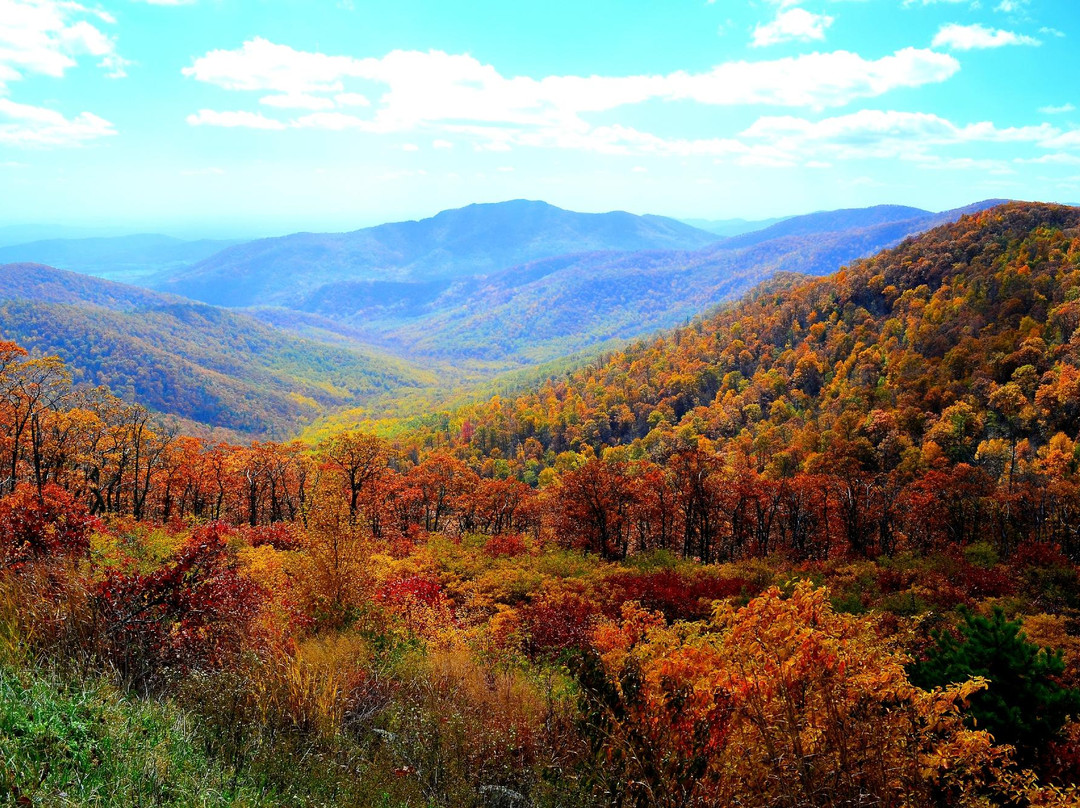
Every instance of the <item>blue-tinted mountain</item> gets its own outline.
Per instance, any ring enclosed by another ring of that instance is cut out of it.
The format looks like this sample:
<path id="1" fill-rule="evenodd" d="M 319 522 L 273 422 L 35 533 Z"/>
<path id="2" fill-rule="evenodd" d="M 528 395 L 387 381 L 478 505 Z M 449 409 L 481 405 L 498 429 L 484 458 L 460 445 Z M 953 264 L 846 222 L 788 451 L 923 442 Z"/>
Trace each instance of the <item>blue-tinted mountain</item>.
<path id="1" fill-rule="evenodd" d="M 165 274 L 152 284 L 155 288 L 218 305 L 238 307 L 270 305 L 296 307 L 328 283 L 370 283 L 373 295 L 385 291 L 378 284 L 448 283 L 459 279 L 495 273 L 517 265 L 566 254 L 603 250 L 634 251 L 661 249 L 696 249 L 719 240 L 716 235 L 661 216 L 639 216 L 623 212 L 590 214 L 567 211 L 543 202 L 519 200 L 471 206 L 444 212 L 425 220 L 386 224 L 349 233 L 329 234 L 302 233 L 232 246 L 186 270 Z"/>
<path id="2" fill-rule="evenodd" d="M 681 219 L 684 223 L 714 234 L 722 238 L 728 238 L 760 230 L 783 221 L 790 217 L 778 217 L 759 220 L 749 220 L 738 218 L 720 220 L 698 219 Z"/>
<path id="3" fill-rule="evenodd" d="M 78 239 L 96 237 L 108 237 L 124 235 L 123 229 L 114 226 L 96 227 L 87 227 L 51 224 L 32 224 L 12 224 L 0 226 L 0 247 L 10 246 L 45 240 L 70 239 Z"/>
<path id="4" fill-rule="evenodd" d="M 818 212 L 789 218 L 763 228 L 735 236 L 727 241 L 729 247 L 744 247 L 779 238 L 791 236 L 804 236 L 830 232 L 862 229 L 892 223 L 928 217 L 934 215 L 929 211 L 912 207 L 896 205 L 879 205 L 871 207 Z"/>
<path id="5" fill-rule="evenodd" d="M 207 239 L 190 241 L 157 234 L 140 234 L 110 237 L 48 239 L 0 247 L 0 263 L 37 263 L 104 278 L 129 282 L 137 282 L 162 272 L 187 267 L 237 242 Z"/>
<path id="6" fill-rule="evenodd" d="M 940 214 L 924 213 L 907 219 L 912 209 L 893 206 L 871 210 L 861 216 L 849 211 L 810 215 L 769 239 L 754 240 L 728 239 L 699 250 L 577 253 L 532 262 L 487 276 L 426 284 L 347 281 L 328 283 L 305 298 L 295 309 L 256 312 L 277 324 L 300 328 L 333 321 L 348 329 L 350 334 L 414 358 L 475 359 L 521 365 L 534 364 L 610 342 L 637 337 L 680 324 L 714 306 L 737 296 L 781 271 L 823 276 L 858 258 L 870 256 L 911 236 L 997 203 L 993 200 Z M 871 221 L 877 224 L 838 230 L 814 231 L 813 225 L 833 227 L 844 222 Z M 898 221 L 888 221 L 890 215 L 903 217 Z"/>

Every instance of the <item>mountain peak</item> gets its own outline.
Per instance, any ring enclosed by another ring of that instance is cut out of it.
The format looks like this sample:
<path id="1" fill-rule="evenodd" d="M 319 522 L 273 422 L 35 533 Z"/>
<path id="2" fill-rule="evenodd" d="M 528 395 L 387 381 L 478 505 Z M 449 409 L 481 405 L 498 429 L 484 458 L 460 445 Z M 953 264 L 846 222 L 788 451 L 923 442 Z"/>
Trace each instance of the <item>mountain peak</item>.
<path id="1" fill-rule="evenodd" d="M 385 224 L 348 233 L 327 234 L 305 233 L 233 246 L 190 267 L 160 279 L 155 287 L 214 304 L 230 306 L 271 305 L 295 305 L 330 282 L 418 282 L 447 281 L 492 274 L 518 265 L 562 255 L 602 251 L 693 250 L 717 241 L 717 236 L 672 219 L 619 212 L 592 214 L 569 211 L 538 200 L 517 199 L 493 203 L 480 203 L 442 212 L 424 220 Z"/>

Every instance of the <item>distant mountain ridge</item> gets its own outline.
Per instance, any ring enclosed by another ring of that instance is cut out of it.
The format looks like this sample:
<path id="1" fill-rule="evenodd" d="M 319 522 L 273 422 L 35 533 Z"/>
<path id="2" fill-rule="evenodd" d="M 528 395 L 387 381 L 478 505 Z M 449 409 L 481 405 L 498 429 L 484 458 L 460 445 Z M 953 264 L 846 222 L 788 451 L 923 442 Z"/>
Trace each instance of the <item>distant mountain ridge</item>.
<path id="1" fill-rule="evenodd" d="M 239 242 L 232 240 L 216 240 L 206 239 L 191 241 L 158 234 L 136 234 L 121 236 L 78 238 L 60 238 L 28 242 L 0 247 L 0 263 L 36 263 L 113 280 L 128 282 L 138 282 L 165 271 L 178 269 L 194 263 Z"/>
<path id="2" fill-rule="evenodd" d="M 501 203 L 477 204 L 440 213 L 425 220 L 385 224 L 348 233 L 330 234 L 302 233 L 232 246 L 188 269 L 164 275 L 151 284 L 154 288 L 219 305 L 238 307 L 261 305 L 297 306 L 324 284 L 340 282 L 401 283 L 447 281 L 497 272 L 517 265 L 565 254 L 605 250 L 696 249 L 719 240 L 717 236 L 666 217 L 615 212 L 595 214 L 575 213 L 538 201 L 516 200 Z"/>
<path id="3" fill-rule="evenodd" d="M 677 325 L 726 300 L 733 299 L 774 274 L 787 271 L 820 276 L 962 215 L 997 205 L 995 199 L 939 214 L 898 206 L 814 214 L 785 221 L 758 234 L 723 240 L 698 250 L 604 251 L 563 255 L 516 266 L 491 275 L 449 281 L 403 282 L 341 281 L 328 283 L 289 309 L 276 308 L 254 311 L 258 317 L 282 326 L 303 329 L 316 324 L 338 323 L 360 338 L 411 357 L 461 358 L 529 365 L 613 341 L 631 339 Z"/>
<path id="4" fill-rule="evenodd" d="M 722 238 L 728 238 L 762 229 L 771 225 L 781 222 L 790 217 L 776 217 L 759 220 L 750 220 L 739 218 L 716 220 L 693 218 L 687 218 L 681 219 L 684 223 L 717 235 Z"/>

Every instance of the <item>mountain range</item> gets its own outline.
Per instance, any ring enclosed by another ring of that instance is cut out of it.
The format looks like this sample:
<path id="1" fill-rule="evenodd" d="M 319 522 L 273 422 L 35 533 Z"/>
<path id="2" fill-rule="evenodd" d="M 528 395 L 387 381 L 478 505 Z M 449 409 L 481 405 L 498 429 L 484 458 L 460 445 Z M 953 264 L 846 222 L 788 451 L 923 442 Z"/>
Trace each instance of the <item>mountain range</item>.
<path id="1" fill-rule="evenodd" d="M 117 281 L 139 283 L 163 272 L 180 269 L 210 256 L 235 243 L 234 241 L 209 239 L 190 241 L 158 234 L 138 234 L 121 236 L 78 238 L 56 238 L 4 246 L 0 246 L 0 264 L 32 262 Z"/>
<path id="2" fill-rule="evenodd" d="M 861 468 L 867 476 L 854 478 L 868 491 L 873 473 L 904 475 L 966 463 L 962 484 L 976 491 L 1000 477 L 1018 485 L 1035 462 L 1076 469 L 1080 417 L 1080 207 L 1033 203 L 1009 203 L 945 224 L 820 279 L 786 274 L 762 285 L 731 306 L 696 318 L 689 326 L 632 343 L 582 367 L 511 395 L 483 400 L 413 421 L 414 441 L 425 446 L 445 435 L 448 448 L 475 458 L 517 458 L 517 474 L 556 462 L 562 452 L 622 446 L 637 452 L 615 451 L 612 458 L 666 458 L 679 448 L 698 447 L 702 438 L 783 480 L 800 471 L 824 473 Z M 950 485 L 939 480 L 926 507 L 941 517 L 972 520 L 972 541 L 994 531 L 986 515 L 949 513 Z"/>
<path id="3" fill-rule="evenodd" d="M 590 215 L 568 211 L 540 202 L 517 200 L 503 203 L 471 205 L 419 221 L 393 223 L 342 234 L 303 233 L 246 243 L 223 250 L 187 269 L 162 275 L 154 288 L 215 304 L 235 307 L 272 305 L 299 308 L 328 284 L 344 282 L 382 284 L 446 282 L 491 273 L 531 261 L 574 252 L 605 250 L 694 249 L 715 241 L 717 236 L 672 219 L 617 212 Z"/>
<path id="4" fill-rule="evenodd" d="M 528 365 L 677 325 L 707 309 L 738 296 L 775 273 L 785 271 L 821 275 L 967 213 L 998 204 L 997 199 L 938 214 L 898 205 L 817 213 L 785 220 L 761 230 L 691 249 L 609 250 L 573 252 L 510 267 L 488 274 L 448 278 L 416 273 L 399 280 L 317 278 L 314 271 L 270 299 L 280 301 L 271 307 L 257 297 L 253 315 L 279 326 L 297 330 L 335 330 L 417 360 L 474 360 L 512 367 Z M 297 261 L 296 275 L 304 275 L 306 263 Z M 201 265 L 205 269 L 222 256 L 215 256 Z"/>
<path id="5" fill-rule="evenodd" d="M 345 234 L 300 234 L 227 246 L 190 265 L 181 259 L 216 245 L 150 236 L 37 242 L 32 252 L 82 267 L 119 266 L 130 257 L 134 271 L 145 272 L 153 260 L 178 262 L 142 281 L 155 291 L 26 262 L 0 267 L 0 335 L 42 353 L 59 353 L 85 383 L 106 385 L 116 393 L 204 427 L 253 436 L 284 435 L 326 413 L 455 388 L 511 369 L 527 369 L 571 356 L 581 356 L 678 325 L 782 272 L 823 275 L 930 228 L 998 203 L 994 200 L 939 214 L 900 205 L 826 212 L 790 218 L 726 239 L 671 219 L 622 213 L 581 214 L 530 201 L 470 206 L 417 222 L 391 224 Z"/>

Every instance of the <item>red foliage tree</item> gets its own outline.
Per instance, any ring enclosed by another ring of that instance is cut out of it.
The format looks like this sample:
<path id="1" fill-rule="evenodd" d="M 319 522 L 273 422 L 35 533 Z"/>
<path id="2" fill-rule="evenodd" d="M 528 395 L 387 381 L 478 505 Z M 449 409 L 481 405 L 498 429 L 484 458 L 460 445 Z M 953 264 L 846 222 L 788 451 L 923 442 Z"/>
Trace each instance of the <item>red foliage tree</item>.
<path id="1" fill-rule="evenodd" d="M 14 493 L 0 501 L 0 566 L 13 568 L 34 560 L 59 556 L 83 556 L 89 552 L 90 536 L 96 521 L 81 502 L 77 501 L 65 490 L 53 484 L 47 484 L 40 493 L 33 487 L 26 485 L 19 486 Z"/>

